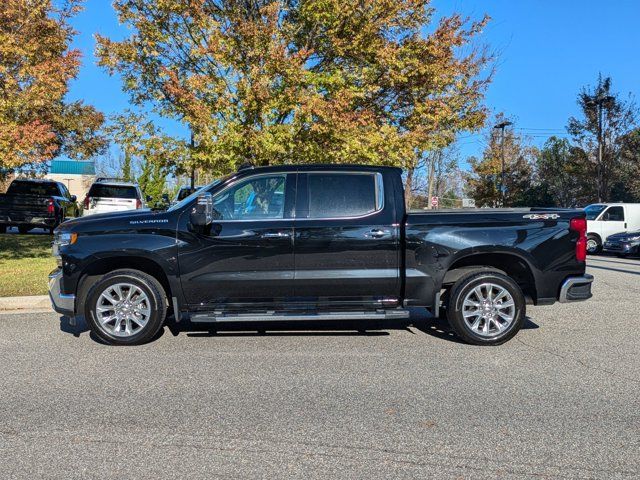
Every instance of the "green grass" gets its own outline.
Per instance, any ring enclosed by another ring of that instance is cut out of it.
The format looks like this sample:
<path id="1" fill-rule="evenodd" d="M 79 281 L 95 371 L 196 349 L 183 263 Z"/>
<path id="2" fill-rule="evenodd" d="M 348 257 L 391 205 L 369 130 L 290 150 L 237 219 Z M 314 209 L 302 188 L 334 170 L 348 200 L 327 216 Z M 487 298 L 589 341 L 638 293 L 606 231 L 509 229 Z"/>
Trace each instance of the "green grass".
<path id="1" fill-rule="evenodd" d="M 42 295 L 48 292 L 48 274 L 56 268 L 56 262 L 51 253 L 51 247 L 52 237 L 48 235 L 34 235 L 0 234 L 0 297 L 31 295 Z"/>

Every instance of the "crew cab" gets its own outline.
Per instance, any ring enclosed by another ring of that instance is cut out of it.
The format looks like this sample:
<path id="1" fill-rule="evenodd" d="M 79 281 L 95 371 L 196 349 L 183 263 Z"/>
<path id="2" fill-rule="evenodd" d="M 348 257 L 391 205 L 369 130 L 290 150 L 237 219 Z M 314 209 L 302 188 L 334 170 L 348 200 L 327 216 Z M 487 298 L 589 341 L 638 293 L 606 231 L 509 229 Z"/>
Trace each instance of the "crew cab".
<path id="1" fill-rule="evenodd" d="M 15 179 L 10 185 L 5 194 L 0 194 L 0 233 L 4 233 L 8 227 L 15 226 L 23 234 L 34 228 L 41 228 L 51 231 L 67 218 L 76 217 L 80 214 L 75 195 L 71 195 L 64 184 L 56 181 L 43 179 Z"/>
<path id="2" fill-rule="evenodd" d="M 585 273 L 586 223 L 584 210 L 518 208 L 514 209 L 406 212 L 401 169 L 389 167 L 306 165 L 242 169 L 203 188 L 167 210 L 107 214 L 65 222 L 56 231 L 53 249 L 60 267 L 50 275 L 50 293 L 55 311 L 69 316 L 84 315 L 94 334 L 109 344 L 137 344 L 152 340 L 170 313 L 179 322 L 267 321 L 408 319 L 410 307 L 425 307 L 435 314 L 445 313 L 454 331 L 467 342 L 482 345 L 501 344 L 517 334 L 525 319 L 526 303 L 542 305 L 590 299 L 593 277 Z"/>

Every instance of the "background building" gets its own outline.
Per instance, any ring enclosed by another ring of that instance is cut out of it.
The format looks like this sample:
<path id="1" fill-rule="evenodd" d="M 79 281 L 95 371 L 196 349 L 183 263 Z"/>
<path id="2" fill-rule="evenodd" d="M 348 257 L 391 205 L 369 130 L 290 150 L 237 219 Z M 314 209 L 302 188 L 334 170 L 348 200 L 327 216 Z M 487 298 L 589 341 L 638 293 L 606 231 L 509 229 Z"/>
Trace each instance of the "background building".
<path id="1" fill-rule="evenodd" d="M 82 201 L 91 185 L 96 180 L 95 163 L 91 161 L 59 160 L 52 160 L 49 172 L 45 177 L 65 184 L 72 195 L 76 195 L 79 201 Z"/>

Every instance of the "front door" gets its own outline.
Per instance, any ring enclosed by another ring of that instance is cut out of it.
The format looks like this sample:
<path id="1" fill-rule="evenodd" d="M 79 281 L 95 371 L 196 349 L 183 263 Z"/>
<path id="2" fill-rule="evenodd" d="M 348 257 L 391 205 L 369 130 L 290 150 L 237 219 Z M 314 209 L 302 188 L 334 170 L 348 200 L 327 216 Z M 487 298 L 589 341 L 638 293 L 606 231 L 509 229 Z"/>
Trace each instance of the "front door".
<path id="1" fill-rule="evenodd" d="M 609 206 L 601 216 L 602 239 L 604 243 L 607 237 L 613 234 L 626 231 L 626 227 L 624 211 L 624 206 Z"/>
<path id="2" fill-rule="evenodd" d="M 209 234 L 192 233 L 179 240 L 179 260 L 181 280 L 186 303 L 204 308 L 224 307 L 229 308 L 271 306 L 288 302 L 293 295 L 294 266 L 293 253 L 293 221 L 296 174 L 279 174 L 258 174 L 240 179 L 214 195 L 213 204 L 221 219 L 214 221 Z"/>
<path id="3" fill-rule="evenodd" d="M 326 308 L 390 306 L 400 297 L 400 283 L 399 228 L 395 216 L 394 195 L 384 195 L 383 177 L 380 173 L 372 172 L 324 171 L 298 172 L 298 204 L 295 228 L 295 290 L 296 300 L 311 307 Z M 384 198 L 390 198 L 389 203 L 384 204 Z"/>

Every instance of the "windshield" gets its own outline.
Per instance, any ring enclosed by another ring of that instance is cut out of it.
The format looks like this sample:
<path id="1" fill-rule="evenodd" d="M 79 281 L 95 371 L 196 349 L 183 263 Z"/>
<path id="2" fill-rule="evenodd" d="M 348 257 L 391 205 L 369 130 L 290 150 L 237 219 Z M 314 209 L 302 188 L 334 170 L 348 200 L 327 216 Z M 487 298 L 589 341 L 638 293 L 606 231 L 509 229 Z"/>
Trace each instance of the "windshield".
<path id="1" fill-rule="evenodd" d="M 595 220 L 599 215 L 606 207 L 606 205 L 596 204 L 595 204 L 587 206 L 585 209 L 586 215 L 587 220 Z"/>
<path id="2" fill-rule="evenodd" d="M 214 180 L 214 181 L 207 185 L 202 187 L 196 187 L 196 190 L 188 196 L 184 198 L 177 203 L 170 207 L 167 211 L 174 211 L 181 208 L 186 205 L 192 200 L 202 191 L 214 186 L 218 184 L 223 180 L 229 177 L 222 177 L 224 178 Z"/>
<path id="3" fill-rule="evenodd" d="M 52 182 L 40 182 L 18 181 L 13 181 L 6 193 L 18 195 L 28 195 L 51 196 L 60 196 L 57 184 Z"/>

